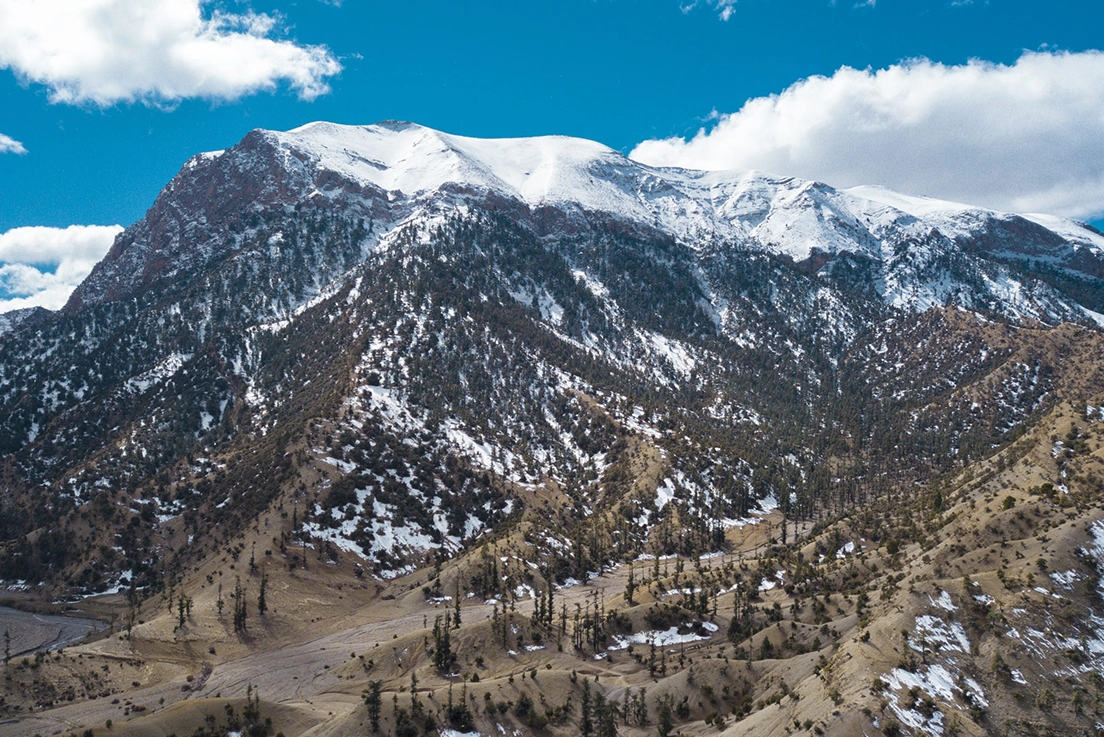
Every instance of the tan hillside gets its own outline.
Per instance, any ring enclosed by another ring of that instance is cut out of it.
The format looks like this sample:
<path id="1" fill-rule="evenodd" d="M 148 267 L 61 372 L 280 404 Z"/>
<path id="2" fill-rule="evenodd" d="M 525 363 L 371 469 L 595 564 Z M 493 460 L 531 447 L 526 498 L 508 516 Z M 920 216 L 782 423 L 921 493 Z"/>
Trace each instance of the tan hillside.
<path id="1" fill-rule="evenodd" d="M 144 602 L 127 637 L 125 602 L 116 604 L 113 632 L 96 642 L 9 664 L 3 706 L 20 718 L 0 723 L 0 734 L 185 735 L 197 731 L 211 714 L 220 727 L 240 719 L 248 695 L 256 694 L 261 719 L 286 736 L 367 734 L 369 718 L 363 697 L 373 681 L 381 682 L 381 732 L 397 734 L 431 724 L 484 734 L 577 734 L 584 688 L 603 702 L 622 735 L 652 734 L 666 726 L 683 734 L 1031 734 L 1090 732 L 1104 707 L 1104 628 L 1098 567 L 1103 561 L 1104 424 L 1078 404 L 1061 403 L 1037 426 L 998 455 L 943 484 L 903 491 L 836 519 L 787 529 L 788 546 L 779 546 L 782 520 L 776 513 L 727 532 L 733 553 L 696 560 L 643 560 L 608 571 L 585 584 L 553 589 L 552 613 L 541 618 L 547 584 L 531 565 L 532 549 L 522 526 L 490 547 L 385 584 L 364 577 L 353 555 L 332 562 L 307 548 L 307 567 L 288 567 L 288 554 L 273 553 L 270 515 L 228 547 L 182 575 L 171 612 L 167 594 Z M 490 555 L 517 584 L 517 595 L 492 604 L 468 595 L 471 575 Z M 436 668 L 434 626 L 453 616 L 456 590 L 463 596 L 460 627 L 449 631 L 453 662 Z M 235 632 L 231 620 L 233 582 L 243 582 L 249 612 L 244 633 Z M 267 613 L 256 612 L 261 576 L 266 580 Z M 181 591 L 191 607 L 178 622 Z M 635 586 L 631 605 L 624 599 L 630 576 Z M 224 611 L 217 613 L 220 581 Z"/>

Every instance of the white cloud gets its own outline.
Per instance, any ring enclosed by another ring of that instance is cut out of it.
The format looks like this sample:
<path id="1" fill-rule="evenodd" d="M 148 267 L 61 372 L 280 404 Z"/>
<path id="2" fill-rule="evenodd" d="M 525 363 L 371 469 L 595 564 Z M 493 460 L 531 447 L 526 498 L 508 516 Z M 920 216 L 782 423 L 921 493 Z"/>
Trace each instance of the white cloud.
<path id="1" fill-rule="evenodd" d="M 4 134 L 0 133 L 0 154 L 6 153 L 25 154 L 27 153 L 26 149 L 22 143 Z"/>
<path id="2" fill-rule="evenodd" d="M 734 13 L 737 0 L 692 0 L 694 1 L 681 5 L 682 13 L 688 13 L 698 6 L 703 1 L 708 5 L 714 8 L 722 21 L 728 21 Z"/>
<path id="3" fill-rule="evenodd" d="M 909 194 L 920 194 L 1017 212 L 1043 212 L 1070 217 L 1093 218 L 1104 213 L 1104 51 L 1078 53 L 1025 53 L 1013 66 L 978 61 L 951 67 L 924 60 L 909 61 L 876 71 L 841 68 L 831 76 L 805 78 L 776 95 L 748 100 L 738 112 L 720 116 L 711 130 L 702 129 L 689 140 L 675 138 L 642 142 L 630 156 L 647 164 L 711 170 L 752 169 L 824 181 L 838 187 L 877 183 Z"/>
<path id="4" fill-rule="evenodd" d="M 736 0 L 714 0 L 713 4 L 717 10 L 722 21 L 728 21 L 732 16 L 735 10 Z"/>
<path id="5" fill-rule="evenodd" d="M 58 309 L 63 306 L 72 292 L 110 248 L 116 235 L 123 230 L 120 226 L 75 226 L 56 228 L 36 226 L 16 228 L 0 234 L 0 313 L 22 308 L 40 306 L 49 309 Z"/>
<path id="6" fill-rule="evenodd" d="M 47 85 L 53 102 L 92 103 L 103 106 L 119 102 L 169 103 L 187 98 L 233 99 L 287 82 L 305 100 L 329 92 L 325 79 L 341 71 L 340 64 L 325 47 L 301 45 L 272 36 L 278 19 L 265 14 L 231 14 L 209 8 L 211 0 L 3 0 L 0 4 L 0 68 L 10 68 L 23 81 Z"/>

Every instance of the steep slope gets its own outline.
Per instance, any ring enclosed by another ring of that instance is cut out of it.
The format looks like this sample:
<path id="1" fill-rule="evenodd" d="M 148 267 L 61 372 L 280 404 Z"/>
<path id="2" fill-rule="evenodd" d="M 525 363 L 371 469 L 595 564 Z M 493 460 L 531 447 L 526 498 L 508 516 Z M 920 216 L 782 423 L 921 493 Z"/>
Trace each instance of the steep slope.
<path id="1" fill-rule="evenodd" d="M 1103 252 L 1095 234 L 1070 223 L 1050 223 L 1064 235 L 1024 219 L 894 197 L 757 174 L 715 174 L 646 168 L 598 144 L 560 137 L 487 141 L 452 136 L 403 122 L 357 127 L 317 123 L 286 133 L 254 131 L 235 147 L 189 160 L 142 221 L 126 230 L 59 315 L 11 325 L 0 344 L 0 409 L 5 541 L 0 576 L 88 592 L 126 583 L 158 586 L 170 559 L 203 557 L 214 545 L 197 532 L 229 536 L 289 489 L 300 489 L 302 530 L 364 555 L 377 575 L 390 575 L 461 546 L 516 513 L 523 489 L 549 488 L 570 498 L 573 512 L 551 523 L 566 538 L 597 508 L 621 509 L 628 521 L 615 546 L 596 548 L 594 565 L 641 551 L 675 500 L 690 526 L 666 547 L 707 550 L 724 527 L 762 504 L 780 504 L 788 515 L 814 516 L 827 499 L 856 499 L 882 492 L 902 478 L 933 476 L 991 451 L 1045 410 L 1065 369 L 1013 326 L 1074 320 L 1089 326 L 1101 287 L 1091 268 Z M 644 441 L 667 459 L 648 489 L 626 472 L 630 446 Z M 1021 222 L 1042 233 L 1051 261 L 1020 257 L 1043 248 L 1018 238 Z M 991 331 L 949 309 L 945 304 L 999 321 Z M 117 533 L 127 542 L 91 556 L 86 552 Z M 371 540 L 384 528 L 405 531 L 382 548 Z"/>

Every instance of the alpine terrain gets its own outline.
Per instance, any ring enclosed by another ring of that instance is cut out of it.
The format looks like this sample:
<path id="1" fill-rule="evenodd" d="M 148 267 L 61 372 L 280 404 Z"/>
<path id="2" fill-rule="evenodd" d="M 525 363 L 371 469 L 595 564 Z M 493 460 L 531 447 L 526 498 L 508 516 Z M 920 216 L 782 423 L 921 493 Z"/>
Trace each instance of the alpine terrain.
<path id="1" fill-rule="evenodd" d="M 869 187 L 846 189 L 769 174 L 649 168 L 595 142 L 561 137 L 479 141 L 407 123 L 358 127 L 316 123 L 287 132 L 255 130 L 230 149 L 192 157 L 56 314 L 41 309 L 0 315 L 0 585 L 9 604 L 0 735 L 396 735 L 929 735 L 1099 734 L 1104 721 L 1104 233 L 1058 217 L 1001 213 Z M 103 624 L 80 645 L 37 614 L 80 613 Z"/>

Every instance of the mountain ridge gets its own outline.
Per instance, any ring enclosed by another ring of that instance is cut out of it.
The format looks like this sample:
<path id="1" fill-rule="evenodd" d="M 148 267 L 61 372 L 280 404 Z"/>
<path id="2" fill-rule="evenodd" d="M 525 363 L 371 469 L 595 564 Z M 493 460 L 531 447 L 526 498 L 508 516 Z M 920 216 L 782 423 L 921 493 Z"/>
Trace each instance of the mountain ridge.
<path id="1" fill-rule="evenodd" d="M 376 240 L 412 221 L 434 222 L 434 210 L 495 202 L 527 220 L 539 232 L 586 231 L 593 219 L 667 235 L 687 244 L 727 243 L 791 258 L 816 270 L 838 258 L 855 258 L 875 265 L 874 287 L 888 304 L 918 310 L 953 302 L 969 309 L 971 297 L 955 284 L 967 278 L 969 287 L 1012 316 L 1055 322 L 1066 318 L 1101 322 L 1102 303 L 1084 305 L 1055 293 L 1046 285 L 1026 285 L 995 258 L 1049 269 L 1051 283 L 1059 288 L 1104 274 L 1104 238 L 1070 221 L 1035 216 L 1037 220 L 950 203 L 861 188 L 840 191 L 820 183 L 757 173 L 699 172 L 645 167 L 596 142 L 555 136 L 524 139 L 476 139 L 447 135 L 409 122 L 350 127 L 316 122 L 285 133 L 256 130 L 231 150 L 192 157 L 167 191 L 197 176 L 204 178 L 203 193 L 238 209 L 240 218 L 292 191 L 298 201 L 322 206 L 335 196 L 376 223 Z M 123 257 L 118 248 L 136 237 L 125 233 L 104 262 L 120 259 L 132 279 L 164 268 L 175 252 L 135 260 Z M 981 270 L 969 266 L 970 275 L 950 274 L 937 264 L 930 279 L 916 278 L 915 269 L 957 258 L 965 251 L 985 257 Z M 220 190 L 229 172 L 250 169 L 265 173 L 240 193 Z M 74 292 L 74 305 L 91 298 L 98 276 Z M 196 222 L 170 232 L 151 233 L 147 239 L 169 243 Z M 159 213 L 155 204 L 152 222 L 169 222 L 172 212 Z"/>

